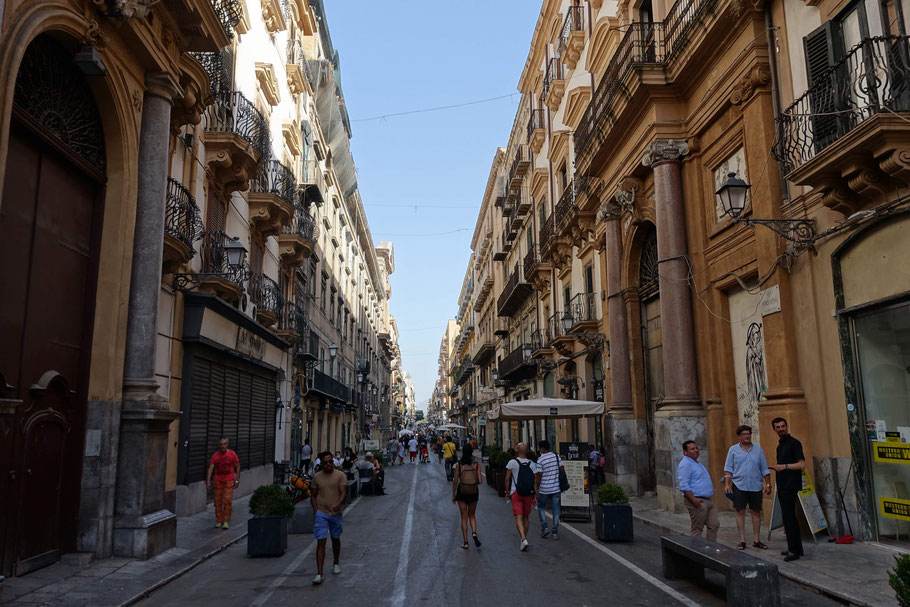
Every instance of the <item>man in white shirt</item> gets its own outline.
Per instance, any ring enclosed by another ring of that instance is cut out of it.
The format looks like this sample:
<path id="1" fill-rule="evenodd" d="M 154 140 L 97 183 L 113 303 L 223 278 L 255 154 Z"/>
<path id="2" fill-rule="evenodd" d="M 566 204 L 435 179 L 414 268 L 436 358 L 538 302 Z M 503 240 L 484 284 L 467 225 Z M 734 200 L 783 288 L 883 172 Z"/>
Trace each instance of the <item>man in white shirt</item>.
<path id="1" fill-rule="evenodd" d="M 312 448 L 309 443 L 309 439 L 305 439 L 304 444 L 300 447 L 301 463 L 301 467 L 304 473 L 309 473 L 310 466 L 312 457 Z"/>
<path id="2" fill-rule="evenodd" d="M 537 504 L 541 527 L 540 538 L 547 538 L 550 534 L 546 518 L 546 505 L 550 503 L 553 519 L 552 530 L 552 540 L 558 540 L 558 526 L 560 514 L 561 496 L 559 477 L 561 471 L 564 467 L 561 458 L 556 454 L 550 451 L 550 442 L 542 439 L 538 444 L 540 455 L 537 462 L 538 470 L 536 474 L 536 479 Z"/>
<path id="3" fill-rule="evenodd" d="M 410 460 L 410 464 L 416 464 L 416 459 L 418 444 L 417 438 L 413 437 L 408 441 L 408 445 Z"/>
<path id="4" fill-rule="evenodd" d="M 527 458 L 528 445 L 520 442 L 516 447 L 516 457 L 507 463 L 505 482 L 509 488 L 510 500 L 518 531 L 521 539 L 520 546 L 520 551 L 526 551 L 528 547 L 527 534 L 529 527 L 529 518 L 532 507 L 536 504 L 536 498 L 535 487 L 537 483 L 536 479 L 538 468 L 535 462 Z"/>

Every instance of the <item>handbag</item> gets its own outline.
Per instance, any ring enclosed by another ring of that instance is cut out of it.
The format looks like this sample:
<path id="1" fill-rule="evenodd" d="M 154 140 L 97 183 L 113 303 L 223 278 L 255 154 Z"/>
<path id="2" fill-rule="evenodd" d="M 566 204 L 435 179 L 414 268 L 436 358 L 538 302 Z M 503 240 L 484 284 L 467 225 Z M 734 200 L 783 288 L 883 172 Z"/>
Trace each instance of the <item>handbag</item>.
<path id="1" fill-rule="evenodd" d="M 564 492 L 570 489 L 570 485 L 564 467 L 560 466 L 559 469 L 559 484 L 560 492 Z"/>

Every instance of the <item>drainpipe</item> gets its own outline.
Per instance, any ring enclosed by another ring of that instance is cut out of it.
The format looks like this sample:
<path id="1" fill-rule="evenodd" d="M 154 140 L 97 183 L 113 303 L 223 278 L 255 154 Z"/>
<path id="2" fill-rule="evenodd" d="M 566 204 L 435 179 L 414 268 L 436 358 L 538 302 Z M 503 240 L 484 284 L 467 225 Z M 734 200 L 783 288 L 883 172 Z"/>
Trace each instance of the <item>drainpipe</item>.
<path id="1" fill-rule="evenodd" d="M 775 117 L 780 116 L 782 112 L 782 107 L 780 95 L 778 68 L 778 58 L 776 42 L 776 31 L 774 28 L 770 2 L 765 7 L 765 13 L 766 35 L 768 43 L 771 85 L 772 104 Z M 782 199 L 789 203 L 790 199 L 789 185 L 785 176 L 782 165 L 778 161 L 777 169 L 781 187 Z M 777 134 L 779 137 L 779 130 Z"/>

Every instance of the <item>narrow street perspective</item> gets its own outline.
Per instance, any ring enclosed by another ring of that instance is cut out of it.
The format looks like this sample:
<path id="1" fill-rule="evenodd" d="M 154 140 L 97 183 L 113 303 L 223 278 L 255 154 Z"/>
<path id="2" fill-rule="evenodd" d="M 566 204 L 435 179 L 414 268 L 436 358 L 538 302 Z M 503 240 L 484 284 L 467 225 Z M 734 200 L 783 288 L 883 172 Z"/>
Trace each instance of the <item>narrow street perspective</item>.
<path id="1" fill-rule="evenodd" d="M 157 0 L 0 0 L 0 527 L 0 607 L 349 604 L 686 605 L 910 607 L 910 24 L 910 0 Z"/>

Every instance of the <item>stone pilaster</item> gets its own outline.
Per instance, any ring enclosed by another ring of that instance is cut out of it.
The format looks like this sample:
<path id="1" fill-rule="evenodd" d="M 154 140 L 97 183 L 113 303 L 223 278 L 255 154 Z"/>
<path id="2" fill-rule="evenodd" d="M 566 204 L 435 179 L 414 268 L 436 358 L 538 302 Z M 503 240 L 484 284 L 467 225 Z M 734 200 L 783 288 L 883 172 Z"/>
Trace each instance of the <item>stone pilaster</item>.
<path id="1" fill-rule="evenodd" d="M 676 478 L 676 468 L 682 456 L 682 442 L 690 439 L 707 446 L 705 415 L 698 392 L 693 317 L 690 289 L 685 210 L 681 182 L 681 161 L 689 150 L 686 140 L 663 140 L 654 142 L 645 153 L 642 162 L 654 171 L 655 212 L 656 216 L 664 383 L 664 398 L 655 416 L 654 431 L 655 467 L 658 502 L 661 507 L 673 511 L 682 511 L 683 505 Z M 708 456 L 705 452 L 703 461 L 707 466 Z"/>
<path id="2" fill-rule="evenodd" d="M 165 508 L 165 466 L 161 465 L 167 458 L 168 427 L 180 414 L 169 410 L 167 399 L 157 394 L 158 385 L 155 376 L 157 321 L 161 283 L 168 153 L 172 99 L 180 92 L 179 85 L 170 73 L 147 74 L 146 89 L 143 101 L 139 150 L 137 207 L 133 251 L 119 444 L 116 459 L 116 493 L 113 524 L 113 551 L 115 555 L 144 558 L 153 556 L 176 544 L 176 516 Z"/>

